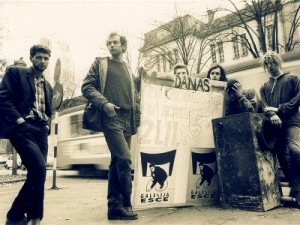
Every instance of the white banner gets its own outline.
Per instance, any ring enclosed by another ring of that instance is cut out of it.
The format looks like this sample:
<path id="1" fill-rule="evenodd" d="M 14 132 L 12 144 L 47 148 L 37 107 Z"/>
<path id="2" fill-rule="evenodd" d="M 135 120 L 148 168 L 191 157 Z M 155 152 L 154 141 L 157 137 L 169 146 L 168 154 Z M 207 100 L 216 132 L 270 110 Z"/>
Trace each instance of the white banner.
<path id="1" fill-rule="evenodd" d="M 195 90 L 187 90 L 188 86 L 185 84 L 185 89 L 181 89 L 183 85 L 176 84 L 177 88 L 150 83 L 142 82 L 141 95 L 141 126 L 138 132 L 138 147 L 135 153 L 135 174 L 133 196 L 133 200 L 135 207 L 167 206 L 176 204 L 184 204 L 190 200 L 187 193 L 189 174 L 193 172 L 190 169 L 192 162 L 192 149 L 214 149 L 214 143 L 211 119 L 223 116 L 223 93 L 210 92 L 209 80 L 205 79 L 203 82 L 198 79 L 198 87 L 206 87 Z"/>

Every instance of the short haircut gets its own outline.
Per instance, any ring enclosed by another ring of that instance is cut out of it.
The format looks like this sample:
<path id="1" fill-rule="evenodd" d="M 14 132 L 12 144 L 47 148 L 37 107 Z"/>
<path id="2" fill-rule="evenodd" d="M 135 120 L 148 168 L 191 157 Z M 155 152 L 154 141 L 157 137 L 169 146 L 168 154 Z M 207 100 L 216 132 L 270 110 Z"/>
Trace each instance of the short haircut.
<path id="1" fill-rule="evenodd" d="M 116 32 L 113 32 L 108 35 L 108 39 L 114 36 L 119 36 L 120 38 L 121 45 L 125 47 L 124 51 L 123 51 L 124 53 L 127 49 L 127 41 L 126 37 Z M 106 44 L 107 46 L 107 41 Z"/>
<path id="2" fill-rule="evenodd" d="M 222 65 L 217 64 L 215 65 L 214 65 L 209 69 L 207 74 L 207 78 L 211 79 L 210 74 L 211 71 L 217 68 L 221 69 L 220 70 L 221 75 L 219 81 L 227 81 L 225 69 L 221 66 Z"/>
<path id="3" fill-rule="evenodd" d="M 33 57 L 38 53 L 40 52 L 44 53 L 49 54 L 50 57 L 51 55 L 51 50 L 47 47 L 43 45 L 39 44 L 37 45 L 33 45 L 30 49 L 30 56 Z"/>
<path id="4" fill-rule="evenodd" d="M 282 68 L 283 61 L 279 54 L 275 52 L 271 51 L 266 53 L 265 53 L 262 57 L 260 61 L 260 62 L 264 69 L 265 71 L 267 68 L 267 63 L 272 62 L 276 64 L 281 68 Z"/>
<path id="5" fill-rule="evenodd" d="M 186 70 L 187 74 L 189 74 L 187 66 L 184 64 L 176 64 L 173 69 L 174 69 L 174 74 L 176 74 L 176 70 L 178 69 L 182 69 L 182 68 Z"/>

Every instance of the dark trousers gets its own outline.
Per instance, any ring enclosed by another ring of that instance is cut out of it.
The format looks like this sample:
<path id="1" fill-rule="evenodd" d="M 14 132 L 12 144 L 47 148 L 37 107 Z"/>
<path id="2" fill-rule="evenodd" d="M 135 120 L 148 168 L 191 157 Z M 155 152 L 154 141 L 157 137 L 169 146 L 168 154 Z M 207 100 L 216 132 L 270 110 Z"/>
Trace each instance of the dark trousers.
<path id="1" fill-rule="evenodd" d="M 130 113 L 124 113 L 117 112 L 117 116 L 110 118 L 104 115 L 103 118 L 103 132 L 111 154 L 111 160 L 109 168 L 108 179 L 108 192 L 107 196 L 108 204 L 108 210 L 115 210 L 131 206 L 132 181 L 131 174 L 131 163 L 130 146 L 131 136 L 130 117 Z"/>
<path id="2" fill-rule="evenodd" d="M 283 172 L 290 184 L 291 189 L 295 190 L 300 191 L 300 126 L 288 126 L 290 127 L 285 127 L 281 130 L 280 134 L 277 139 L 277 143 L 275 148 L 277 154 L 278 160 L 283 171 Z"/>
<path id="3" fill-rule="evenodd" d="M 46 177 L 46 161 L 48 150 L 48 139 L 47 141 L 48 132 L 47 128 L 42 124 L 31 122 L 26 122 L 17 126 L 9 136 L 11 143 L 16 150 L 27 169 L 27 178 L 25 182 L 13 203 L 10 210 L 7 214 L 7 218 L 13 220 L 23 218 L 25 213 L 27 213 L 27 219 L 43 218 L 44 194 L 44 185 Z"/>

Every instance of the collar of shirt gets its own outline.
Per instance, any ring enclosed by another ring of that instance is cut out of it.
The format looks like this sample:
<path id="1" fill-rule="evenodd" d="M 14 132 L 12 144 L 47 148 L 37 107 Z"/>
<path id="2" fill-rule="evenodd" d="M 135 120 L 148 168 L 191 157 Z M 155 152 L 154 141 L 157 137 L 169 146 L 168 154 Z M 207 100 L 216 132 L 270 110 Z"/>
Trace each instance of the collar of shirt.
<path id="1" fill-rule="evenodd" d="M 270 76 L 270 79 L 276 80 L 281 77 L 287 74 L 288 73 L 284 73 L 279 75 L 278 75 L 275 77 Z"/>
<path id="2" fill-rule="evenodd" d="M 34 77 L 35 81 L 35 82 L 40 83 L 41 82 L 42 84 L 45 80 L 44 75 L 42 75 L 38 78 Z"/>

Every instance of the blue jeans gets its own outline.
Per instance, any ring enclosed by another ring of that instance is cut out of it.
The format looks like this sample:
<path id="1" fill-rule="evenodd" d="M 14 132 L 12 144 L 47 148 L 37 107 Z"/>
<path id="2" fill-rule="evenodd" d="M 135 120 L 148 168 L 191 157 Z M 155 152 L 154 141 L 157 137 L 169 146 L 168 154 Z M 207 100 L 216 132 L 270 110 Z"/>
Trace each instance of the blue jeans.
<path id="1" fill-rule="evenodd" d="M 7 218 L 13 220 L 21 219 L 27 213 L 27 219 L 43 218 L 44 202 L 44 185 L 46 177 L 46 161 L 48 150 L 48 130 L 44 124 L 30 122 L 26 122 L 17 126 L 9 136 L 11 143 L 16 150 L 27 169 L 27 178 L 11 207 L 7 214 Z"/>
<path id="2" fill-rule="evenodd" d="M 290 184 L 291 189 L 300 191 L 300 126 L 288 126 L 283 128 L 278 136 L 276 147 L 276 151 L 279 162 L 283 172 Z"/>
<path id="3" fill-rule="evenodd" d="M 108 179 L 108 192 L 107 196 L 108 204 L 108 210 L 117 210 L 122 208 L 131 206 L 132 183 L 131 172 L 131 159 L 130 150 L 131 132 L 130 119 L 131 117 L 130 112 L 117 112 L 117 116 L 110 118 L 103 114 L 103 132 L 111 154 L 111 160 L 109 168 Z"/>
<path id="4" fill-rule="evenodd" d="M 300 191 L 300 127 L 298 126 L 291 126 L 286 129 L 286 134 L 285 139 L 289 150 L 290 158 L 290 169 L 291 167 L 290 174 L 290 183 L 291 189 L 295 190 Z"/>

